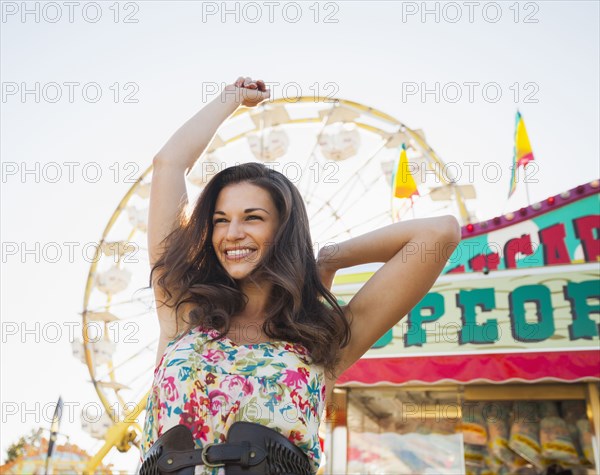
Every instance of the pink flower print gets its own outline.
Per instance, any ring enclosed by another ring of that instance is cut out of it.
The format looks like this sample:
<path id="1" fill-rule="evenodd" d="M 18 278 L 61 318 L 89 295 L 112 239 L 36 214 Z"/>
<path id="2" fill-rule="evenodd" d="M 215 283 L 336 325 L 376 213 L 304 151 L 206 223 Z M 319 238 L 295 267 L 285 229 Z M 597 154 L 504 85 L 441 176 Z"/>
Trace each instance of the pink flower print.
<path id="1" fill-rule="evenodd" d="M 293 352 L 301 356 L 306 356 L 308 355 L 308 351 L 305 346 L 299 343 L 286 343 L 284 346 L 284 350 L 288 351 Z"/>
<path id="2" fill-rule="evenodd" d="M 229 401 L 229 396 L 223 392 L 219 390 L 214 390 L 209 393 L 210 405 L 210 412 L 212 416 L 214 416 L 220 413 L 227 408 Z"/>
<path id="3" fill-rule="evenodd" d="M 186 412 L 182 412 L 180 415 L 180 419 L 179 423 L 182 424 L 191 429 L 193 426 L 195 420 L 194 416 L 190 413 Z"/>
<path id="4" fill-rule="evenodd" d="M 193 435 L 194 439 L 207 441 L 207 434 L 209 433 L 210 429 L 203 419 L 188 412 L 184 412 L 180 414 L 180 424 L 182 424 L 189 428 Z"/>
<path id="5" fill-rule="evenodd" d="M 198 399 L 199 406 L 202 408 L 202 407 L 207 408 L 210 406 L 210 399 L 207 397 L 203 395 L 201 395 Z"/>
<path id="6" fill-rule="evenodd" d="M 210 428 L 205 422 L 204 417 L 205 415 L 202 411 L 203 408 L 199 404 L 201 398 L 197 398 L 195 391 L 192 391 L 189 395 L 189 400 L 184 405 L 182 413 L 180 415 L 180 424 L 183 424 L 190 429 L 195 439 L 197 440 L 201 439 L 206 441 Z"/>
<path id="7" fill-rule="evenodd" d="M 165 378 L 163 384 L 163 388 L 165 395 L 166 399 L 170 402 L 176 401 L 179 397 L 179 392 L 175 383 L 175 378 L 172 376 Z"/>
<path id="8" fill-rule="evenodd" d="M 157 421 L 159 421 L 159 422 L 164 419 L 168 419 L 169 409 L 170 409 L 167 403 L 163 401 L 161 401 L 158 405 Z"/>
<path id="9" fill-rule="evenodd" d="M 309 374 L 307 368 L 299 368 L 299 371 L 288 369 L 284 370 L 285 376 L 283 382 L 286 385 L 291 388 L 299 389 L 303 386 L 306 386 L 308 381 L 308 376 Z"/>
<path id="10" fill-rule="evenodd" d="M 229 394 L 237 394 L 241 391 L 244 396 L 252 394 L 254 389 L 252 383 L 241 375 L 228 375 L 220 382 L 219 388 L 225 391 Z"/>
<path id="11" fill-rule="evenodd" d="M 207 436 L 210 430 L 210 428 L 205 424 L 203 420 L 202 420 L 195 426 L 195 430 L 193 432 L 195 440 L 196 439 L 201 439 L 207 442 L 208 438 Z"/>
<path id="12" fill-rule="evenodd" d="M 220 362 L 225 359 L 226 359 L 226 356 L 224 352 L 220 350 L 213 349 L 209 349 L 203 353 L 203 357 L 209 362 L 212 364 L 216 364 Z"/>
<path id="13" fill-rule="evenodd" d="M 295 444 L 298 441 L 302 441 L 302 433 L 298 431 L 294 430 L 293 429 L 288 437 L 288 438 L 291 442 Z"/>
<path id="14" fill-rule="evenodd" d="M 160 377 L 156 378 L 159 379 L 161 378 L 164 373 L 164 368 L 163 363 L 165 359 L 166 353 L 164 353 L 161 358 L 158 364 L 155 368 L 154 373 L 154 375 L 155 379 L 160 372 Z"/>
<path id="15" fill-rule="evenodd" d="M 310 409 L 310 402 L 302 397 L 300 393 L 298 391 L 294 390 L 295 391 L 292 391 L 290 395 L 293 403 L 298 409 L 301 413 L 305 413 L 306 409 Z"/>

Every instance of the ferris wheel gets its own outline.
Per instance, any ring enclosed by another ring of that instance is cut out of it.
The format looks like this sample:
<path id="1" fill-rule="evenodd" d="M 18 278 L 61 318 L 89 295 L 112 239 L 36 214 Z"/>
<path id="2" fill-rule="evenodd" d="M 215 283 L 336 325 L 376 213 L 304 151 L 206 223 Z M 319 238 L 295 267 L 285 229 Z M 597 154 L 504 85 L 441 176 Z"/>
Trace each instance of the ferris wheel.
<path id="1" fill-rule="evenodd" d="M 219 129 L 217 134 L 187 176 L 189 202 L 192 207 L 201 190 L 216 173 L 226 167 L 249 161 L 258 161 L 286 175 L 297 187 L 303 196 L 309 217 L 315 252 L 322 246 L 354 237 L 402 218 L 401 209 L 391 191 L 392 174 L 404 144 L 414 170 L 427 169 L 431 172 L 413 174 L 421 195 L 416 206 L 430 214 L 438 212 L 453 213 L 466 221 L 470 219 L 464 200 L 474 197 L 472 190 L 459 186 L 443 173 L 443 163 L 426 141 L 423 131 L 411 129 L 393 117 L 375 109 L 349 100 L 314 97 L 296 97 L 264 102 L 256 108 L 239 108 Z M 152 167 L 148 167 L 120 201 L 105 227 L 90 268 L 85 289 L 82 316 L 84 329 L 81 340 L 73 343 L 73 352 L 87 367 L 104 412 L 98 417 L 82 414 L 82 426 L 94 437 L 105 442 L 89 463 L 87 473 L 91 473 L 113 447 L 123 452 L 138 446 L 147 395 L 152 379 L 159 331 L 152 289 L 148 288 L 150 269 L 147 252 L 147 217 Z"/>

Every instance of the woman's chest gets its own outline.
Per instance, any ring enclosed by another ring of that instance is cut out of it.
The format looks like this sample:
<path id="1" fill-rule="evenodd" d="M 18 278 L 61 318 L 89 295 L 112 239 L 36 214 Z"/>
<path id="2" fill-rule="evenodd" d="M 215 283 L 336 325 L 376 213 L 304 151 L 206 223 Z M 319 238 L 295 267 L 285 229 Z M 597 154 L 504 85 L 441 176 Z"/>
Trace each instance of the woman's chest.
<path id="1" fill-rule="evenodd" d="M 172 378 L 177 381 L 185 381 L 191 379 L 209 387 L 217 384 L 243 386 L 246 379 L 248 384 L 285 385 L 294 390 L 306 392 L 322 392 L 325 383 L 323 370 L 321 366 L 313 364 L 302 346 L 283 342 L 275 345 L 269 343 L 240 346 L 233 345 L 226 340 L 211 341 L 190 337 L 182 339 L 166 351 L 162 361 L 157 370 L 157 379 Z"/>

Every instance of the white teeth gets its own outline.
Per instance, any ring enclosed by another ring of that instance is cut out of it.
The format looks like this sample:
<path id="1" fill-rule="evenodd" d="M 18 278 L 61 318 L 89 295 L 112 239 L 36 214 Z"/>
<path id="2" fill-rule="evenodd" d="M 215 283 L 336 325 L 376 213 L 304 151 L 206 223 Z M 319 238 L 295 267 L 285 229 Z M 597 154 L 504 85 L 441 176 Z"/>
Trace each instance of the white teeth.
<path id="1" fill-rule="evenodd" d="M 232 256 L 237 257 L 244 256 L 249 254 L 254 251 L 251 249 L 241 249 L 237 250 L 232 250 L 226 251 L 227 256 Z"/>

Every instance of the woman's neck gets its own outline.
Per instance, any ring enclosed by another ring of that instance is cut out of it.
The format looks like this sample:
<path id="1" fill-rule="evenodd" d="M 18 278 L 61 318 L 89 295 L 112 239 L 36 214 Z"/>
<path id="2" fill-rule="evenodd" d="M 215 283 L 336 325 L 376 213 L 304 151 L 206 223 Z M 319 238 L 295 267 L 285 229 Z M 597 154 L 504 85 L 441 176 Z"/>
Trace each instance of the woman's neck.
<path id="1" fill-rule="evenodd" d="M 264 322 L 270 293 L 272 286 L 270 283 L 257 284 L 250 282 L 248 283 L 243 283 L 241 287 L 242 292 L 245 294 L 248 300 L 243 310 L 234 317 L 241 323 L 244 322 L 249 323 Z"/>

